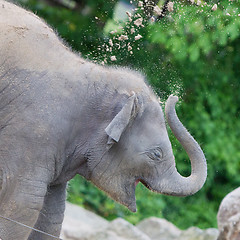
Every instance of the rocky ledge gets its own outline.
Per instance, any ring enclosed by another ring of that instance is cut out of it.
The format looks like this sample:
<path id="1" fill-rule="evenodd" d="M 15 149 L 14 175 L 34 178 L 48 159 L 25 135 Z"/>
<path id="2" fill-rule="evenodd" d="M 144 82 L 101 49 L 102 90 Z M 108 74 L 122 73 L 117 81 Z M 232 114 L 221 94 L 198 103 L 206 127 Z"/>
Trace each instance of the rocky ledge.
<path id="1" fill-rule="evenodd" d="M 202 230 L 196 227 L 192 227 L 188 229 L 183 231 L 179 229 L 171 223 L 164 219 L 153 217 L 146 219 L 142 221 L 136 226 L 135 226 L 124 220 L 120 218 L 118 218 L 110 222 L 91 212 L 73 204 L 67 203 L 61 236 L 62 239 L 67 240 L 177 240 L 216 240 L 218 236 L 218 230 L 211 228 L 206 230 Z"/>

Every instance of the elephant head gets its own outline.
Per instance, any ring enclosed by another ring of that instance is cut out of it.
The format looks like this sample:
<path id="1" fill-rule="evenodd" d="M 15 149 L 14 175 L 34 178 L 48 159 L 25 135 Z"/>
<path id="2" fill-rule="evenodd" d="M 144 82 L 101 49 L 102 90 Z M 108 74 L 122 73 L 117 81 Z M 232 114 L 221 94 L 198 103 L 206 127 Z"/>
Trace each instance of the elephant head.
<path id="1" fill-rule="evenodd" d="M 202 187 L 206 179 L 207 173 L 206 161 L 203 153 L 197 142 L 193 138 L 179 120 L 176 114 L 175 105 L 178 100 L 176 96 L 170 96 L 166 103 L 166 119 L 172 131 L 187 153 L 191 162 L 191 175 L 188 177 L 184 177 L 179 174 L 175 165 L 175 160 L 166 127 L 163 113 L 160 105 L 157 99 L 144 99 L 134 94 L 127 99 L 127 100 L 122 108 L 108 124 L 105 129 L 106 138 L 105 143 L 105 150 L 97 163 L 90 165 L 91 176 L 90 180 L 101 189 L 105 191 L 110 197 L 126 206 L 132 211 L 136 211 L 135 191 L 136 185 L 140 182 L 152 191 L 168 195 L 183 196 L 194 194 Z"/>

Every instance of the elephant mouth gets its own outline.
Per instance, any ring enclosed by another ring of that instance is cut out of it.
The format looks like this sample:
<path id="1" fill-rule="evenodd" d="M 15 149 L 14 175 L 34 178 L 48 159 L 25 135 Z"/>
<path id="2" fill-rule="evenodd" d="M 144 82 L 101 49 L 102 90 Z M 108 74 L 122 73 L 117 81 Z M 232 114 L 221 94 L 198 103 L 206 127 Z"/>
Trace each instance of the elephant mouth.
<path id="1" fill-rule="evenodd" d="M 135 189 L 140 181 L 140 179 L 137 179 L 135 182 Z"/>
<path id="2" fill-rule="evenodd" d="M 151 191 L 153 191 L 152 187 L 148 184 L 148 182 L 143 179 L 140 178 L 136 180 L 135 183 L 135 187 L 137 187 L 138 183 L 141 182 L 145 187 Z"/>

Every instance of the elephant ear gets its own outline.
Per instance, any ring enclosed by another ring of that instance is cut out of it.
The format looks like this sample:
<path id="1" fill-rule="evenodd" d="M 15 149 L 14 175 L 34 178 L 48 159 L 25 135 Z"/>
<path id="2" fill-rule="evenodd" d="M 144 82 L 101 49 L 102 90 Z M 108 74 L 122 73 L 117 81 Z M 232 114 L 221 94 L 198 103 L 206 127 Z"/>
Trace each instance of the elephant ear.
<path id="1" fill-rule="evenodd" d="M 106 128 L 105 131 L 107 134 L 109 138 L 107 143 L 109 149 L 115 143 L 119 141 L 122 134 L 126 128 L 132 118 L 136 115 L 138 106 L 137 98 L 135 93 L 132 93 L 134 94 L 130 97 L 129 97 L 127 101 L 119 113 L 117 114 Z"/>

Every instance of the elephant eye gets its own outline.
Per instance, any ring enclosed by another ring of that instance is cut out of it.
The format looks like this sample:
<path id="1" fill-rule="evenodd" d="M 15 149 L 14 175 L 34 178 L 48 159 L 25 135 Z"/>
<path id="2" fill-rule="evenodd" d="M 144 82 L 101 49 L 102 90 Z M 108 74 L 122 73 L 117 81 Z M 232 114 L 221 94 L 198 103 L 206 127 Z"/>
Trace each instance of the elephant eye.
<path id="1" fill-rule="evenodd" d="M 155 151 L 154 149 L 154 154 L 157 158 L 161 158 L 162 156 L 162 152 L 160 150 L 156 149 Z"/>
<path id="2" fill-rule="evenodd" d="M 157 147 L 159 148 L 152 149 L 146 152 L 146 155 L 153 160 L 158 160 L 162 158 L 163 157 L 163 153 L 161 148 Z"/>

